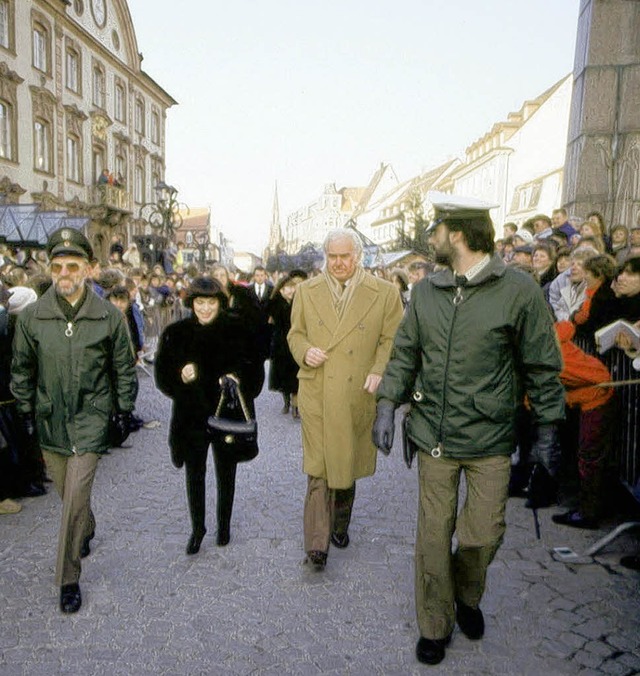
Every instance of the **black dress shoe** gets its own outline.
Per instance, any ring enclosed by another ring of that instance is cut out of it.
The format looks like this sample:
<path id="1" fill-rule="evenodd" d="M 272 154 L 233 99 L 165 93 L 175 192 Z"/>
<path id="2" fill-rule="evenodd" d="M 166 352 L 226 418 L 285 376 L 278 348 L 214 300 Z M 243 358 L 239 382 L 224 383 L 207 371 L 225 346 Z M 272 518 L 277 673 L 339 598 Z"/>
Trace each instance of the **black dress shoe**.
<path id="1" fill-rule="evenodd" d="M 445 658 L 445 647 L 450 643 L 451 635 L 449 636 L 443 639 L 430 639 L 423 637 L 420 638 L 416 646 L 416 656 L 419 662 L 434 665 L 439 663 Z"/>
<path id="2" fill-rule="evenodd" d="M 307 557 L 306 562 L 312 565 L 316 571 L 321 571 L 325 568 L 327 559 L 327 553 L 315 550 L 307 552 Z"/>
<path id="3" fill-rule="evenodd" d="M 95 537 L 95 531 L 92 531 L 89 535 L 84 538 L 81 548 L 80 553 L 80 558 L 85 558 L 89 555 L 91 551 L 90 546 L 90 541 Z"/>
<path id="4" fill-rule="evenodd" d="M 227 545 L 230 541 L 230 528 L 219 528 L 217 535 L 217 545 L 222 547 Z"/>
<path id="5" fill-rule="evenodd" d="M 456 605 L 456 620 L 461 630 L 469 640 L 478 640 L 482 638 L 484 634 L 485 626 L 482 611 L 478 608 L 473 608 L 457 600 Z"/>
<path id="6" fill-rule="evenodd" d="M 596 520 L 591 518 L 583 517 L 579 511 L 575 510 L 572 510 L 565 513 L 557 514 L 552 516 L 552 521 L 557 524 L 571 526 L 571 527 L 592 530 L 599 528 Z"/>
<path id="7" fill-rule="evenodd" d="M 61 588 L 60 601 L 60 608 L 63 613 L 75 613 L 80 609 L 82 602 L 81 594 L 79 584 L 74 583 L 73 584 L 63 585 Z"/>
<path id="8" fill-rule="evenodd" d="M 620 565 L 631 570 L 640 571 L 640 555 L 629 555 L 623 556 L 620 560 Z"/>
<path id="9" fill-rule="evenodd" d="M 42 483 L 30 483 L 25 490 L 22 497 L 38 497 L 46 494 L 47 490 Z"/>
<path id="10" fill-rule="evenodd" d="M 345 533 L 341 535 L 336 533 L 331 533 L 331 543 L 336 547 L 341 549 L 345 548 L 349 545 L 350 539 L 348 533 Z"/>
<path id="11" fill-rule="evenodd" d="M 186 550 L 186 555 L 193 555 L 199 552 L 201 543 L 206 533 L 206 529 L 202 531 L 194 531 L 190 536 Z"/>

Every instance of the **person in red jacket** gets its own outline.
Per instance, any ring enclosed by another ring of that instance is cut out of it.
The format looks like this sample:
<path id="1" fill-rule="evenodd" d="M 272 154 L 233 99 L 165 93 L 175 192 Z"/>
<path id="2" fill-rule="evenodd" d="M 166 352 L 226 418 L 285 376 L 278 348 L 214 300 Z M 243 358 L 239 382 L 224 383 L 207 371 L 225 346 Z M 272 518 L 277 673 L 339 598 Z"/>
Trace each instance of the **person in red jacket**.
<path id="1" fill-rule="evenodd" d="M 580 496 L 579 509 L 555 515 L 551 518 L 555 523 L 580 528 L 593 529 L 597 528 L 601 510 L 601 496 L 606 460 L 611 450 L 611 435 L 614 412 L 613 389 L 597 385 L 611 381 L 611 376 L 606 366 L 597 358 L 587 354 L 571 342 L 575 332 L 575 326 L 569 321 L 556 322 L 556 329 L 560 343 L 564 365 L 560 375 L 560 379 L 565 388 L 567 406 L 578 407 L 580 411 L 578 450 L 578 468 L 580 480 Z"/>

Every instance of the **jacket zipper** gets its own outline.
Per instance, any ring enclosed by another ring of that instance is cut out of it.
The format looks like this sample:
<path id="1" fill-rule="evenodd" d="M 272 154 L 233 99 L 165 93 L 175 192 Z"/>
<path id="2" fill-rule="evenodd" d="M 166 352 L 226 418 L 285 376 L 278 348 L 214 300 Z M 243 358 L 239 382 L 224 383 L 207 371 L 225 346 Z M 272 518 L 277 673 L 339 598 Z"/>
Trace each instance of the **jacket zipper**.
<path id="1" fill-rule="evenodd" d="M 458 305 L 463 301 L 462 291 L 462 287 L 458 286 L 454 297 L 452 300 L 454 307 L 447 343 L 447 347 L 442 394 L 442 411 L 439 426 L 439 440 L 436 446 L 430 452 L 433 458 L 438 458 L 443 454 L 444 448 L 444 443 L 443 424 L 445 416 L 446 395 L 448 380 L 448 374 L 452 340 L 453 327 L 455 322 Z"/>
<path id="2" fill-rule="evenodd" d="M 64 333 L 65 337 L 69 338 L 73 337 L 74 333 L 73 328 L 73 323 L 71 322 L 67 322 L 67 327 Z M 77 449 L 75 444 L 73 444 L 71 448 L 71 450 L 74 455 L 77 454 Z M 71 360 L 71 363 L 73 363 L 73 360 Z M 70 348 L 71 350 L 71 345 Z"/>

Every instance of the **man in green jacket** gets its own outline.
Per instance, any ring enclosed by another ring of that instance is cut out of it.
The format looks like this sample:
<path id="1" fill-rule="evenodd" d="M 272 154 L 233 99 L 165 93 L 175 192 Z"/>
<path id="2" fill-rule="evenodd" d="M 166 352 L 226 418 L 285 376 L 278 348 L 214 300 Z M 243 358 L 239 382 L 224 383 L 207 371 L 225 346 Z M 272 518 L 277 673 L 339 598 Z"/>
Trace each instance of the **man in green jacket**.
<path id="1" fill-rule="evenodd" d="M 25 433 L 40 443 L 48 472 L 63 502 L 56 570 L 56 583 L 60 588 L 60 608 L 65 613 L 77 612 L 82 604 L 79 582 L 81 568 L 80 559 L 89 553 L 89 542 L 94 533 L 95 522 L 91 508 L 91 490 L 99 457 L 110 447 L 109 422 L 113 413 L 121 443 L 126 438 L 130 413 L 133 409 L 137 392 L 134 355 L 123 315 L 111 304 L 98 297 L 86 284 L 92 252 L 91 244 L 82 233 L 71 228 L 63 228 L 51 234 L 47 247 L 53 284 L 40 299 L 23 311 L 18 319 L 14 341 L 11 389 L 16 399 Z"/>
<path id="2" fill-rule="evenodd" d="M 480 639 L 484 632 L 484 619 L 479 606 L 484 590 L 487 569 L 503 539 L 511 455 L 515 446 L 515 408 L 526 393 L 541 433 L 532 453 L 552 474 L 558 461 L 553 430 L 564 414 L 564 393 L 559 378 L 561 361 L 551 318 L 541 291 L 529 275 L 507 267 L 494 252 L 494 231 L 487 205 L 471 199 L 439 194 L 429 195 L 437 214 L 428 231 L 439 264 L 443 269 L 417 284 L 394 342 L 393 351 L 377 394 L 377 415 L 373 431 L 374 444 L 383 452 L 390 452 L 394 430 L 394 409 L 412 399 L 406 430 L 411 444 L 417 448 L 420 498 L 415 557 L 416 608 L 421 636 L 416 649 L 417 659 L 430 665 L 442 661 L 456 621 L 469 639 Z M 464 471 L 467 489 L 461 512 L 457 515 L 460 475 Z M 455 554 L 451 553 L 454 530 L 458 544 Z"/>

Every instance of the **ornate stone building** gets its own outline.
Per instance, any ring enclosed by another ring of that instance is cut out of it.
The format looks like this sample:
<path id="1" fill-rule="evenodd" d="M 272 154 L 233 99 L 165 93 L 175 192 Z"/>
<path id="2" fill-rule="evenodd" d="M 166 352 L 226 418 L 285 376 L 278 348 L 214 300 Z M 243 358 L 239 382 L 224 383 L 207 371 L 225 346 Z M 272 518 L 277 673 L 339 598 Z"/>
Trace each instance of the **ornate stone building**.
<path id="1" fill-rule="evenodd" d="M 135 234 L 142 234 L 146 224 L 134 220 L 144 202 L 154 201 L 153 187 L 165 177 L 165 130 L 166 110 L 177 102 L 140 68 L 142 60 L 126 0 L 0 0 L 0 199 L 11 203 L 37 202 L 45 209 L 67 209 L 71 214 L 90 216 L 89 234 L 99 256 L 106 258 L 110 236 L 116 232 L 128 239 Z"/>

